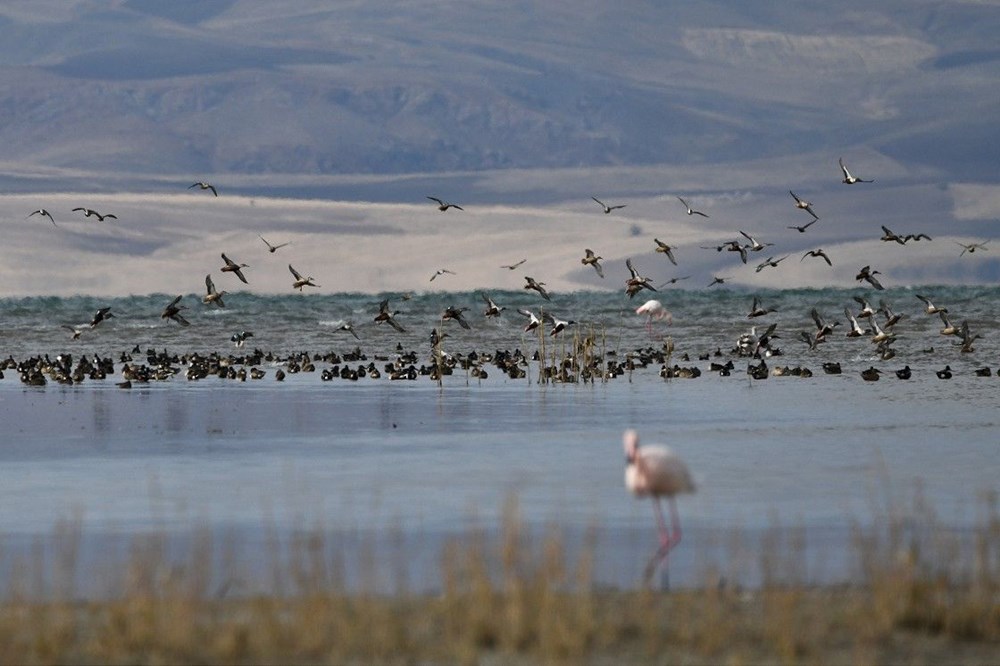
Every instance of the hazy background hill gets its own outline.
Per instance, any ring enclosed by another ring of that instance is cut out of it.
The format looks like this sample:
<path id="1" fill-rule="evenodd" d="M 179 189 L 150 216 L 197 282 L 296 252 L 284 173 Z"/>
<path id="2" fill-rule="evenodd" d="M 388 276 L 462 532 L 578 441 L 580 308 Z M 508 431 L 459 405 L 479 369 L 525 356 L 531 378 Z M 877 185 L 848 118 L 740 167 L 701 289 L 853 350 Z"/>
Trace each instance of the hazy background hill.
<path id="1" fill-rule="evenodd" d="M 509 168 L 707 163 L 828 150 L 833 155 L 860 144 L 899 160 L 929 165 L 967 179 L 995 166 L 1000 96 L 989 92 L 997 84 L 1000 18 L 996 3 L 921 1 L 802 3 L 740 1 L 615 3 L 580 1 L 473 3 L 453 1 L 393 2 L 130 0 L 122 2 L 12 2 L 0 10 L 0 135 L 7 160 L 57 167 L 149 173 L 388 173 Z"/>
<path id="2" fill-rule="evenodd" d="M 44 223 L 24 215 L 52 201 L 83 204 L 89 195 L 179 194 L 194 180 L 212 180 L 223 194 L 248 198 L 186 223 L 213 255 L 221 237 L 241 230 L 240 212 L 256 197 L 354 201 L 361 215 L 407 235 L 407 225 L 364 209 L 365 202 L 425 205 L 428 193 L 462 201 L 473 218 L 479 205 L 521 206 L 520 216 L 567 217 L 566 260 L 553 259 L 551 280 L 564 287 L 597 285 L 576 263 L 579 244 L 648 253 L 653 235 L 689 248 L 679 270 L 707 274 L 728 269 L 732 257 L 698 250 L 747 230 L 775 243 L 775 255 L 841 245 L 853 259 L 891 263 L 898 281 L 996 281 L 1000 262 L 981 252 L 972 263 L 954 243 L 993 238 L 1000 206 L 996 146 L 1000 145 L 1000 6 L 997 2 L 900 0 L 817 3 L 727 0 L 609 3 L 586 0 L 473 3 L 458 1 L 357 2 L 245 0 L 37 0 L 0 3 L 0 191 L 13 196 L 0 203 L 0 213 L 24 244 L 0 269 L 19 276 L 43 246 L 48 264 L 86 267 L 125 256 L 134 258 L 169 241 L 174 199 L 145 198 L 116 237 L 113 256 L 82 223 L 78 233 L 40 239 Z M 791 260 L 778 276 L 737 275 L 733 283 L 822 284 L 832 279 Z M 592 236 L 573 236 L 572 219 L 597 213 L 591 195 L 630 202 L 624 213 L 601 221 Z M 456 228 L 442 228 L 413 274 L 444 266 Z M 823 220 L 804 236 L 786 229 L 807 219 L 790 205 L 789 188 L 814 201 Z M 929 233 L 936 241 L 918 249 L 889 247 L 877 241 L 882 223 L 901 233 Z M 674 196 L 682 193 L 713 213 L 710 224 L 687 219 Z M 836 162 L 841 155 L 861 177 L 877 178 L 876 186 L 843 186 Z M 180 252 L 167 244 L 161 270 L 185 274 Z M 543 241 L 528 225 L 516 240 L 528 248 Z M 294 232 L 277 219 L 248 231 Z M 87 289 L 117 290 L 122 284 L 96 277 Z M 457 231 L 491 228 L 488 215 Z M 11 294 L 34 288 L 23 278 Z"/>

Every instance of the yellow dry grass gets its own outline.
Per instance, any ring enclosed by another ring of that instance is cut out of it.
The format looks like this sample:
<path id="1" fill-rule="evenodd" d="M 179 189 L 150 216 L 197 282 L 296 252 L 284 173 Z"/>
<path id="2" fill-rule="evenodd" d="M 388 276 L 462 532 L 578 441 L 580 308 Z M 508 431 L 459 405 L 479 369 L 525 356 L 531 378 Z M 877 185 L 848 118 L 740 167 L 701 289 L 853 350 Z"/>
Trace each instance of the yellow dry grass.
<path id="1" fill-rule="evenodd" d="M 139 539 L 104 601 L 76 600 L 73 581 L 78 579 L 79 528 L 69 524 L 56 529 L 57 555 L 36 566 L 14 563 L 10 586 L 0 605 L 0 664 L 115 663 L 190 664 L 299 663 L 331 664 L 624 663 L 751 664 L 996 663 L 1000 657 L 1000 520 L 995 497 L 988 497 L 971 539 L 943 530 L 929 511 L 902 519 L 886 517 L 854 530 L 858 585 L 813 587 L 804 580 L 802 548 L 796 533 L 777 530 L 762 542 L 758 555 L 763 584 L 752 591 L 717 582 L 681 591 L 603 590 L 593 585 L 593 541 L 569 554 L 556 530 L 532 539 L 520 519 L 516 501 L 509 501 L 498 539 L 474 530 L 447 545 L 440 560 L 442 585 L 439 594 L 409 593 L 402 582 L 391 596 L 376 592 L 374 558 L 364 552 L 359 566 L 361 589 L 346 589 L 343 562 L 333 555 L 322 533 L 306 534 L 272 558 L 275 594 L 234 598 L 211 587 L 211 564 L 232 559 L 231 544 L 214 545 L 207 531 L 188 545 L 181 565 L 164 538 Z M 719 575 L 707 570 L 706 581 L 720 581 Z"/>

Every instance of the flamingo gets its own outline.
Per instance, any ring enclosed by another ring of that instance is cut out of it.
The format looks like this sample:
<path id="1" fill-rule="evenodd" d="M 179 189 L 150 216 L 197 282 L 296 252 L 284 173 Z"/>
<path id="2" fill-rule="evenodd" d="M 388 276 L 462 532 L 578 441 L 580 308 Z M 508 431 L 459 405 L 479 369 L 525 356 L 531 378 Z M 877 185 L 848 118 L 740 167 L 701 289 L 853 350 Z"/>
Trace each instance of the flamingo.
<path id="1" fill-rule="evenodd" d="M 668 553 L 681 541 L 681 529 L 675 498 L 678 493 L 695 493 L 695 486 L 685 463 L 667 447 L 656 445 L 639 448 L 639 435 L 634 429 L 624 431 L 623 440 L 626 457 L 625 486 L 636 497 L 650 496 L 653 501 L 661 544 L 646 566 L 644 576 L 648 584 L 651 580 L 661 562 L 666 565 Z M 667 528 L 661 505 L 662 497 L 667 498 L 670 507 L 671 529 Z"/>
<path id="2" fill-rule="evenodd" d="M 646 328 L 648 333 L 652 336 L 652 323 L 654 319 L 657 320 L 666 319 L 668 324 L 672 324 L 672 315 L 663 305 L 660 301 L 650 299 L 636 309 L 636 315 L 647 315 Z"/>

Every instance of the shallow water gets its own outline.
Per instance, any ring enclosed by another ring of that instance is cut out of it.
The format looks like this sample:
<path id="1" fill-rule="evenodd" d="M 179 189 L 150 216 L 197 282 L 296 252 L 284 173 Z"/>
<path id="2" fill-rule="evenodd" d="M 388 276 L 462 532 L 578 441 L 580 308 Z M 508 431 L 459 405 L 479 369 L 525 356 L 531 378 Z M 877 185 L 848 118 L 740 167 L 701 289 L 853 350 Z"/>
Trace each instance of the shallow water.
<path id="1" fill-rule="evenodd" d="M 973 354 L 961 354 L 937 332 L 938 322 L 909 303 L 910 319 L 899 326 L 898 357 L 886 362 L 875 359 L 869 341 L 837 338 L 813 353 L 793 339 L 796 325 L 805 330 L 811 303 L 841 312 L 851 292 L 775 293 L 768 297 L 781 305 L 784 355 L 769 361 L 812 366 L 815 376 L 750 380 L 740 359 L 731 377 L 716 376 L 695 355 L 720 347 L 727 351 L 748 325 L 744 317 L 715 315 L 747 305 L 746 293 L 695 294 L 674 308 L 675 326 L 662 329 L 704 374 L 699 379 L 662 380 L 655 365 L 604 383 L 538 385 L 535 363 L 528 379 L 512 380 L 497 372 L 481 382 L 457 371 L 439 386 L 425 377 L 411 383 L 379 379 L 321 382 L 317 373 L 290 374 L 283 383 L 273 381 L 274 364 L 265 380 L 244 383 L 212 378 L 190 383 L 181 375 L 122 391 L 111 379 L 67 386 L 24 387 L 11 370 L 0 384 L 0 411 L 5 439 L 0 454 L 0 531 L 10 554 L 52 534 L 57 521 L 77 515 L 94 558 L 110 546 L 108 539 L 155 532 L 184 535 L 198 525 L 240 534 L 243 542 L 259 543 L 269 528 L 284 533 L 311 527 L 358 546 L 364 534 L 404 539 L 412 582 L 435 586 L 439 544 L 476 524 L 495 528 L 507 498 L 517 496 L 522 517 L 531 528 L 557 527 L 576 543 L 589 528 L 598 529 L 598 583 L 633 586 L 656 538 L 650 502 L 632 499 L 623 488 L 622 430 L 636 426 L 645 441 L 669 443 L 695 474 L 698 493 L 678 499 L 686 538 L 673 556 L 671 576 L 675 582 L 697 584 L 707 557 L 718 558 L 727 535 L 746 533 L 751 543 L 773 525 L 802 526 L 810 536 L 810 557 L 824 563 L 821 578 L 836 579 L 850 572 L 850 526 L 869 524 L 892 507 L 909 506 L 918 493 L 945 524 L 962 529 L 976 522 L 981 494 L 998 489 L 997 443 L 1000 438 L 1000 377 L 974 377 L 971 368 L 997 361 L 996 325 L 988 317 L 998 292 L 948 291 L 984 335 Z M 302 328 L 257 326 L 260 338 L 281 340 L 280 348 L 316 351 L 353 346 L 321 323 L 332 317 L 310 301 Z M 604 318 L 608 349 L 654 345 L 635 316 L 622 319 L 619 295 L 573 295 L 578 308 L 590 301 L 594 319 Z M 538 342 L 518 333 L 519 318 L 464 333 L 451 326 L 456 350 L 520 346 L 530 352 Z M 232 350 L 231 344 L 208 345 L 211 325 L 200 321 L 184 330 L 156 323 L 147 342 L 158 349 Z M 73 349 L 63 335 L 10 333 L 35 326 L 24 322 L 4 330 L 4 343 L 13 355 Z M 117 354 L 137 343 L 125 304 L 113 304 L 122 314 L 102 334 L 102 354 Z M 402 342 L 420 350 L 443 300 L 420 295 L 409 316 L 428 320 Z M 907 364 L 914 368 L 914 380 L 863 382 L 857 371 L 873 364 L 889 370 Z M 55 307 L 80 310 L 85 303 L 26 299 L 12 317 L 30 321 Z M 373 327 L 360 345 L 370 355 L 393 353 L 396 338 Z M 825 376 L 818 366 L 825 360 L 841 360 L 845 374 Z M 938 380 L 931 371 L 948 363 L 957 370 L 954 380 Z M 178 334 L 204 342 L 179 347 Z"/>

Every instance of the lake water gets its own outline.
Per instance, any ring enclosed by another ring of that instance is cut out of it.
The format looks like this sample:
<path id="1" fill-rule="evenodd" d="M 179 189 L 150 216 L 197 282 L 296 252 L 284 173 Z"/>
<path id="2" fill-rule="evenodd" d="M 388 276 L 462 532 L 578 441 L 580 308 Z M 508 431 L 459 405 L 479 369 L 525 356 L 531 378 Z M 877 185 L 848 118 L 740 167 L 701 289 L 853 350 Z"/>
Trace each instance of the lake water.
<path id="1" fill-rule="evenodd" d="M 621 294 L 585 293 L 564 296 L 551 306 L 560 317 L 578 319 L 578 335 L 592 333 L 622 361 L 629 350 L 660 346 L 665 335 L 675 343 L 673 361 L 703 370 L 700 378 L 663 380 L 657 363 L 605 382 L 539 384 L 537 363 L 530 363 L 527 378 L 510 379 L 493 367 L 483 381 L 458 368 L 439 385 L 425 376 L 413 381 L 320 379 L 320 370 L 273 379 L 285 353 L 359 349 L 379 367 L 392 360 L 398 346 L 429 358 L 428 335 L 446 305 L 469 306 L 470 332 L 446 322 L 448 352 L 521 348 L 530 356 L 539 340 L 520 331 L 526 320 L 512 310 L 539 305 L 529 294 L 497 293 L 493 298 L 509 306 L 500 322 L 483 322 L 477 295 L 422 294 L 399 304 L 405 335 L 371 324 L 379 297 L 351 295 L 306 298 L 250 297 L 224 313 L 192 306 L 191 326 L 183 329 L 157 316 L 170 297 L 137 297 L 100 302 L 89 298 L 6 301 L 2 352 L 20 360 L 30 355 L 69 353 L 118 357 L 140 345 L 135 361 L 145 361 L 145 349 L 245 354 L 255 343 L 277 355 L 259 366 L 269 373 L 259 381 L 173 378 L 117 388 L 120 376 L 68 385 L 25 386 L 11 369 L 0 383 L 0 537 L 8 561 L 51 539 L 58 522 L 72 518 L 81 524 L 86 558 L 115 558 L 129 538 L 153 532 L 187 538 L 200 526 L 238 537 L 251 551 L 272 536 L 316 529 L 358 557 L 367 536 L 406 555 L 410 584 L 435 588 L 440 544 L 477 526 L 495 531 L 507 499 L 516 496 L 525 525 L 540 532 L 555 527 L 573 544 L 595 529 L 598 583 L 626 587 L 636 585 L 657 540 L 650 501 L 632 498 L 623 487 L 622 430 L 635 426 L 645 442 L 667 443 L 689 464 L 698 493 L 678 498 L 685 539 L 671 557 L 672 581 L 698 585 L 707 560 L 724 562 L 727 539 L 739 532 L 751 545 L 776 524 L 804 529 L 817 580 L 835 580 L 850 575 L 850 530 L 922 497 L 944 524 L 962 531 L 981 517 L 980 497 L 998 489 L 1000 427 L 997 322 L 1000 291 L 968 288 L 927 289 L 981 336 L 973 353 L 961 353 L 910 290 L 892 290 L 882 295 L 907 316 L 897 327 L 896 358 L 881 360 L 868 339 L 846 339 L 843 326 L 813 351 L 796 334 L 814 328 L 808 311 L 815 306 L 834 320 L 861 290 L 763 292 L 762 301 L 779 309 L 763 323 L 778 322 L 782 355 L 768 359 L 769 365 L 805 365 L 814 376 L 750 380 L 746 360 L 729 352 L 751 323 L 745 316 L 751 293 L 667 291 L 661 298 L 673 312 L 674 326 L 659 325 L 652 340 Z M 58 325 L 82 323 L 103 304 L 119 315 L 73 341 Z M 256 334 L 240 351 L 227 340 L 239 328 Z M 865 382 L 858 373 L 873 364 L 886 372 L 879 382 Z M 731 377 L 709 372 L 709 362 L 735 363 Z M 910 364 L 914 379 L 900 382 L 891 371 Z M 841 361 L 844 374 L 826 375 L 821 364 Z M 336 328 L 353 318 L 361 341 Z M 991 377 L 975 377 L 974 368 L 993 364 Z M 955 373 L 950 381 L 934 375 L 948 363 Z"/>

